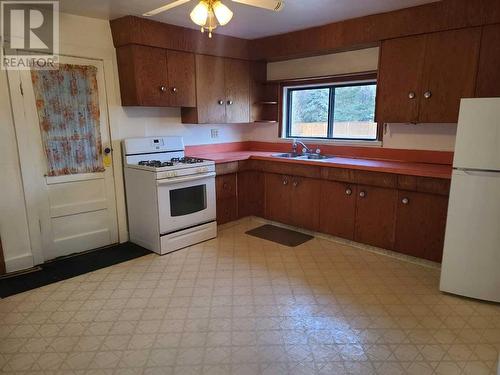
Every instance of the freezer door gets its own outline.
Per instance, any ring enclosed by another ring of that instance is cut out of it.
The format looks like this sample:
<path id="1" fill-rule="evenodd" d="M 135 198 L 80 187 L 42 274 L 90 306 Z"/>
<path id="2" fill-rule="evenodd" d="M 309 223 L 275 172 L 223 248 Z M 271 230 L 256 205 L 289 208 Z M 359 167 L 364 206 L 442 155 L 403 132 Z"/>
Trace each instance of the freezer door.
<path id="1" fill-rule="evenodd" d="M 440 290 L 469 297 L 491 301 L 500 302 L 500 173 L 496 172 L 454 171 L 452 178 L 441 275 Z"/>
<path id="2" fill-rule="evenodd" d="M 462 99 L 460 108 L 460 112 L 457 133 L 453 166 L 456 168 L 490 170 L 500 171 L 500 98 L 484 98 L 480 99 Z"/>

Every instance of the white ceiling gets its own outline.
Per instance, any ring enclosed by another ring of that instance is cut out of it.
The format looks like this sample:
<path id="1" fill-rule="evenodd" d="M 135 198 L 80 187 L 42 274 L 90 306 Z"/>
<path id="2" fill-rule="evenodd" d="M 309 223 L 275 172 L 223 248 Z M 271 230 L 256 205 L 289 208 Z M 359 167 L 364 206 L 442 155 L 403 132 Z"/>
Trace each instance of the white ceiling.
<path id="1" fill-rule="evenodd" d="M 234 13 L 233 20 L 227 25 L 216 30 L 217 33 L 250 39 L 279 34 L 357 17 L 400 9 L 437 1 L 439 0 L 285 0 L 285 8 L 279 13 L 234 3 L 230 0 L 222 0 Z M 157 8 L 174 0 L 60 0 L 60 8 L 62 12 L 103 19 L 114 19 L 126 15 L 134 15 L 139 16 L 147 11 Z M 198 0 L 191 0 L 190 2 L 151 18 L 158 21 L 193 28 L 198 28 L 189 20 L 189 13 L 196 4 Z"/>

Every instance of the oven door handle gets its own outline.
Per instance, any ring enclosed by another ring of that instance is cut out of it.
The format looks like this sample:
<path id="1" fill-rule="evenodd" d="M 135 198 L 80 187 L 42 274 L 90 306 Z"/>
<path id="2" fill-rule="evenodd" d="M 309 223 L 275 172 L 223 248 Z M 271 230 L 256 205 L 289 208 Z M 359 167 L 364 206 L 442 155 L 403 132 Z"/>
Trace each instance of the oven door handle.
<path id="1" fill-rule="evenodd" d="M 166 185 L 171 185 L 184 182 L 194 181 L 210 177 L 215 177 L 217 173 L 213 172 L 208 172 L 210 173 L 206 173 L 189 176 L 183 177 L 172 178 L 168 178 L 162 179 L 157 181 L 157 186 Z"/>

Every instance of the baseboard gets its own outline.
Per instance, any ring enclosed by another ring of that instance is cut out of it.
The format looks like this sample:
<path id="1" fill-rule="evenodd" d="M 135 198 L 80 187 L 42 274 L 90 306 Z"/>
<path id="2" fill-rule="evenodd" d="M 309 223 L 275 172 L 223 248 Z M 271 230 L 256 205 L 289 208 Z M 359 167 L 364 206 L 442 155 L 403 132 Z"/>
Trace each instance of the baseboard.
<path id="1" fill-rule="evenodd" d="M 28 269 L 34 266 L 34 262 L 32 254 L 23 254 L 25 255 L 14 257 L 16 258 L 5 259 L 6 271 L 8 273 L 23 270 Z"/>

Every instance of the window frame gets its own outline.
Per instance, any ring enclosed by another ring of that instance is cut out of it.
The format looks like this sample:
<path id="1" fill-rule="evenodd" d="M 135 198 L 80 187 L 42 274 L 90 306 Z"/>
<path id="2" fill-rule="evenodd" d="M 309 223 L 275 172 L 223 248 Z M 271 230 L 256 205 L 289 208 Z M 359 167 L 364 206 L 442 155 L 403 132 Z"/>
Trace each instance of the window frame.
<path id="1" fill-rule="evenodd" d="M 314 141 L 333 142 L 337 141 L 347 143 L 363 143 L 370 145 L 379 143 L 381 138 L 380 129 L 380 125 L 376 120 L 376 113 L 374 120 L 377 126 L 376 133 L 376 137 L 373 139 L 333 137 L 334 127 L 335 95 L 335 88 L 348 87 L 365 86 L 374 84 L 378 85 L 376 72 L 356 75 L 339 76 L 319 79 L 308 79 L 284 82 L 281 83 L 282 107 L 282 125 L 284 129 L 280 127 L 280 137 L 287 139 L 314 140 Z M 330 90 L 329 99 L 327 133 L 327 137 L 311 137 L 293 136 L 291 133 L 291 123 L 292 119 L 290 114 L 292 103 L 292 95 L 293 91 L 309 90 L 312 88 L 317 89 L 323 89 L 327 88 Z"/>

